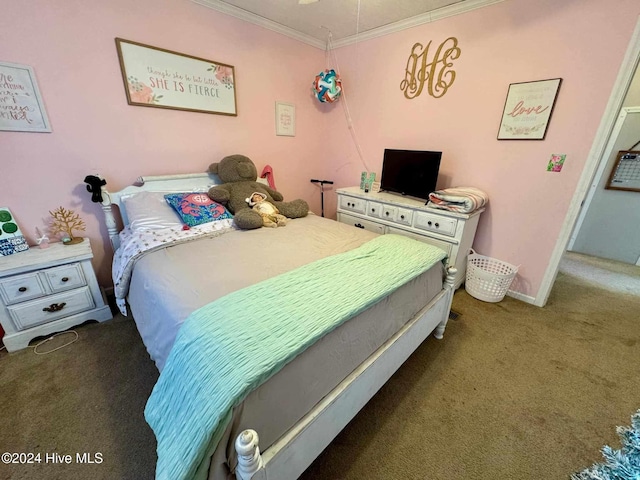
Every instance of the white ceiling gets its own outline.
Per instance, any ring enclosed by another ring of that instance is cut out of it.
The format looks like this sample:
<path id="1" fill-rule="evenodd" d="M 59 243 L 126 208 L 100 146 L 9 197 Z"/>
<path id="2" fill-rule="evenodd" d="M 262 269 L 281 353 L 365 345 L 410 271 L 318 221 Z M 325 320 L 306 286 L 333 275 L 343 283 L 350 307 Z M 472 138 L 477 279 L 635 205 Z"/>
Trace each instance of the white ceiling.
<path id="1" fill-rule="evenodd" d="M 363 39 L 371 38 L 432 21 L 499 2 L 504 0 L 320 0 L 307 4 L 301 3 L 297 0 L 191 0 L 197 3 L 279 32 L 320 48 L 325 48 L 330 31 L 333 46 L 341 46 Z"/>

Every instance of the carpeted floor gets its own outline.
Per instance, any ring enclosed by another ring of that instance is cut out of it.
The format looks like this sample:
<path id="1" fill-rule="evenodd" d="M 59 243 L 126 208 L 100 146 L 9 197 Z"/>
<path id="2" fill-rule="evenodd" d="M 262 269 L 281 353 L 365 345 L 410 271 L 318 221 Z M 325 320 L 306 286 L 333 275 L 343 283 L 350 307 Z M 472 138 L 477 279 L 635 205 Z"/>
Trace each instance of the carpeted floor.
<path id="1" fill-rule="evenodd" d="M 497 304 L 481 303 L 461 289 L 455 293 L 453 309 L 462 315 L 450 321 L 443 341 L 428 339 L 301 477 L 305 480 L 349 480 L 567 479 L 571 473 L 601 460 L 600 449 L 604 444 L 617 445 L 615 426 L 628 424 L 630 415 L 640 408 L 640 386 L 639 297 L 603 290 L 570 275 L 561 272 L 546 307 L 542 309 L 508 298 Z M 0 479 L 132 479 L 141 480 L 154 478 L 155 440 L 143 417 L 144 405 L 158 375 L 139 338 L 133 322 L 119 317 L 103 324 L 89 323 L 76 329 L 80 340 L 50 355 L 35 355 L 31 348 L 12 354 L 0 351 L 0 452 L 41 453 L 40 464 L 0 466 Z M 94 462 L 99 452 L 102 463 L 76 464 L 76 454 L 89 453 Z M 72 455 L 72 464 L 62 464 L 55 455 Z M 66 340 L 58 336 L 47 349 Z"/>

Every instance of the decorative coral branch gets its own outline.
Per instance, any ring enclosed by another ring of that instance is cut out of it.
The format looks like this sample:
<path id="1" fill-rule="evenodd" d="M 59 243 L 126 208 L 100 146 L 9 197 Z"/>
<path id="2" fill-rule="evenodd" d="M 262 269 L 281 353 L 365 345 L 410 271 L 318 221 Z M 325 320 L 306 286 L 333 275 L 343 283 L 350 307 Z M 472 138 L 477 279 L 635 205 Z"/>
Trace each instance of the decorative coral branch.
<path id="1" fill-rule="evenodd" d="M 67 234 L 71 240 L 74 238 L 73 233 L 74 230 L 79 231 L 84 231 L 86 228 L 85 224 L 78 214 L 71 210 L 66 209 L 62 206 L 57 209 L 49 212 L 53 219 L 52 220 L 49 229 L 52 234 Z"/>

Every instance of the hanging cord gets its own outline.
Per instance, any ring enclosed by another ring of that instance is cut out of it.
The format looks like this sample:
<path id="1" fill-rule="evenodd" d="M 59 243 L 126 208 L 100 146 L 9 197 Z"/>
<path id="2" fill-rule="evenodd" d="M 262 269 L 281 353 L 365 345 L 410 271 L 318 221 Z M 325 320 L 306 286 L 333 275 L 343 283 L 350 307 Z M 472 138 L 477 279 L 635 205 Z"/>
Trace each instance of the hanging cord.
<path id="1" fill-rule="evenodd" d="M 360 160 L 364 167 L 368 173 L 370 169 L 365 160 L 357 136 L 350 112 L 346 95 L 344 88 L 342 91 L 342 103 L 347 123 L 348 128 L 350 132 Z M 332 42 L 332 32 L 326 27 L 320 27 L 328 30 L 328 34 L 326 56 L 327 69 L 329 69 L 329 64 L 331 59 L 331 55 L 333 55 L 333 60 L 338 76 L 341 76 L 337 59 Z M 358 0 L 357 8 L 356 37 L 355 47 L 356 51 L 356 60 L 357 58 L 357 51 L 359 31 L 360 11 L 360 0 Z"/>

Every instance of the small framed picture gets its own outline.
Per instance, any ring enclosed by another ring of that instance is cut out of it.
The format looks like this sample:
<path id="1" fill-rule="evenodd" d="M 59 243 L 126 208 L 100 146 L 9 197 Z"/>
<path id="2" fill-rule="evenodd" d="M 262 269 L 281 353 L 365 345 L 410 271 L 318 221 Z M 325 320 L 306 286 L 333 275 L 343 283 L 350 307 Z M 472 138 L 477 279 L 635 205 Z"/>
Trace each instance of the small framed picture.
<path id="1" fill-rule="evenodd" d="M 275 111 L 276 135 L 281 136 L 295 136 L 295 105 L 288 103 L 280 102 L 276 102 Z"/>
<path id="2" fill-rule="evenodd" d="M 561 78 L 510 84 L 506 99 L 497 139 L 502 140 L 544 140 L 562 80 Z"/>

